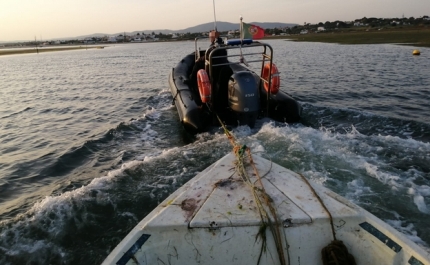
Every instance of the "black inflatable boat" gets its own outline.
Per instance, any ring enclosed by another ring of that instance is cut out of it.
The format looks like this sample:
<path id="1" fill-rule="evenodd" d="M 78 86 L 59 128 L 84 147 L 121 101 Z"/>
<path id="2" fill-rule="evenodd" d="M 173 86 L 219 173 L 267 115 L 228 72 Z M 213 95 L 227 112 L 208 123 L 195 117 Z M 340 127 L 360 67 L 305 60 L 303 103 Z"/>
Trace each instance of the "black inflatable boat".
<path id="1" fill-rule="evenodd" d="M 178 111 L 180 120 L 186 131 L 192 134 L 206 131 L 211 126 L 220 125 L 219 120 L 228 125 L 247 125 L 252 128 L 258 118 L 267 117 L 280 122 L 294 123 L 300 121 L 301 107 L 299 103 L 280 89 L 280 80 L 277 68 L 273 61 L 273 48 L 268 44 L 247 39 L 243 40 L 230 40 L 226 39 L 219 41 L 213 48 L 206 50 L 197 49 L 198 41 L 203 38 L 195 38 L 195 52 L 184 57 L 170 73 L 169 80 L 173 101 Z M 195 78 L 196 62 L 199 58 L 203 58 L 204 64 Z"/>

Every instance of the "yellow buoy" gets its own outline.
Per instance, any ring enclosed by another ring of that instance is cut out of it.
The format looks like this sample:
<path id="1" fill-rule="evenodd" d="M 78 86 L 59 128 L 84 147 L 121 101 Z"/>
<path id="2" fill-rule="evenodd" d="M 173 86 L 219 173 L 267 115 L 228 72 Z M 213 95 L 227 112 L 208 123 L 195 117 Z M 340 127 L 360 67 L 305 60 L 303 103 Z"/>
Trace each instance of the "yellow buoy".
<path id="1" fill-rule="evenodd" d="M 420 51 L 418 50 L 414 50 L 412 54 L 415 55 L 420 55 Z"/>

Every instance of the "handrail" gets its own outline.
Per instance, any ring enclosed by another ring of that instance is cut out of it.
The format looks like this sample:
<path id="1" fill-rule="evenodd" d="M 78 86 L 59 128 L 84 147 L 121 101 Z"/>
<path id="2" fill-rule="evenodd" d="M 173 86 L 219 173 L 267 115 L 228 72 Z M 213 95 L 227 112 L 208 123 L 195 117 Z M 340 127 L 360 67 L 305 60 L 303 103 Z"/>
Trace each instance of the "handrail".
<path id="1" fill-rule="evenodd" d="M 209 39 L 209 36 L 200 36 L 195 38 L 195 60 L 197 60 L 199 58 L 200 54 L 200 50 L 197 45 L 199 39 L 200 40 L 205 39 Z M 228 37 L 227 35 L 223 35 L 219 36 L 219 37 L 224 39 L 225 41 L 229 38 Z"/>
<path id="2" fill-rule="evenodd" d="M 257 41 L 253 41 L 253 42 L 245 44 L 236 44 L 232 45 L 222 44 L 216 47 L 207 55 L 207 49 L 205 52 L 205 67 L 208 71 L 209 76 L 211 81 L 212 89 L 215 87 L 215 81 L 213 77 L 213 68 L 222 66 L 231 65 L 236 65 L 243 64 L 243 61 L 233 62 L 228 61 L 229 58 L 237 57 L 241 57 L 259 55 L 261 56 L 261 59 L 246 61 L 246 63 L 254 63 L 261 62 L 261 67 L 259 75 L 256 71 L 251 69 L 245 64 L 248 70 L 254 73 L 258 76 L 260 81 L 259 88 L 263 89 L 263 84 L 267 83 L 269 88 L 271 87 L 272 79 L 273 50 L 273 48 L 269 44 Z M 264 49 L 260 52 L 253 52 L 237 54 L 221 56 L 213 56 L 217 51 L 224 50 L 229 51 L 227 50 L 256 48 L 257 47 L 261 47 Z M 195 51 L 196 61 L 200 55 L 200 51 L 197 47 L 197 41 L 200 39 L 204 39 L 209 37 L 197 37 L 195 40 Z M 267 79 L 263 78 L 263 71 L 264 67 L 267 62 L 270 63 L 269 68 L 269 74 Z M 266 115 L 268 115 L 269 104 L 269 100 L 271 92 L 268 88 L 267 95 L 267 111 Z M 228 62 L 214 64 L 214 59 L 221 59 L 226 58 Z M 226 35 L 221 37 L 227 39 Z"/>
<path id="3" fill-rule="evenodd" d="M 236 65 L 243 64 L 240 61 L 238 62 L 221 63 L 212 65 L 212 67 L 217 67 L 229 65 Z M 253 60 L 251 61 L 247 61 L 247 63 L 261 62 L 264 60 Z M 222 57 L 217 57 L 220 58 Z M 263 77 L 262 79 L 264 80 Z"/>

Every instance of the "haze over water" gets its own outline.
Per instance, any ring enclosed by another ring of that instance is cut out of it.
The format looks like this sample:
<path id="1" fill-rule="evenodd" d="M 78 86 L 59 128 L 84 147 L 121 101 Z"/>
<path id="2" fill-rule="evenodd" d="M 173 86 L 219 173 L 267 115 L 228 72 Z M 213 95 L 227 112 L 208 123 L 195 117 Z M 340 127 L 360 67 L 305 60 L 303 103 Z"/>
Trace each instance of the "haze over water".
<path id="1" fill-rule="evenodd" d="M 99 264 L 129 231 L 161 201 L 191 178 L 232 149 L 219 127 L 190 140 L 182 131 L 167 81 L 168 74 L 182 57 L 193 51 L 194 42 L 117 45 L 100 50 L 71 51 L 33 55 L 3 56 L 0 60 L 0 264 Z M 420 48 L 422 56 L 412 56 L 413 47 L 389 45 L 342 45 L 315 43 L 299 43 L 278 40 L 269 42 L 274 48 L 275 61 L 281 73 L 281 88 L 300 101 L 305 109 L 302 124 L 284 125 L 267 119 L 259 120 L 255 128 L 241 127 L 232 129 L 237 138 L 252 150 L 323 185 L 356 203 L 390 224 L 429 251 L 430 231 L 428 220 L 430 212 L 430 105 L 430 75 L 430 49 Z"/>

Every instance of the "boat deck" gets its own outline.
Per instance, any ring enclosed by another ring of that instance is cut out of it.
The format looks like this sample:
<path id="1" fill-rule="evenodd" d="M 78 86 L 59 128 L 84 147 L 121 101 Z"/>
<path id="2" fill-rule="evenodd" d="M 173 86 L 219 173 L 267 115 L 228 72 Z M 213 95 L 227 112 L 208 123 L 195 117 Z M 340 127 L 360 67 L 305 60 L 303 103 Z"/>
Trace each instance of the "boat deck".
<path id="1" fill-rule="evenodd" d="M 335 193 L 317 184 L 307 181 L 300 175 L 254 154 L 253 159 L 266 193 L 276 213 L 276 217 L 269 217 L 273 226 L 280 231 L 281 242 L 275 243 L 274 229 L 262 226 L 262 213 L 252 189 L 261 189 L 253 183 L 259 183 L 254 170 L 249 166 L 250 182 L 244 181 L 236 172 L 236 157 L 232 154 L 228 154 L 199 174 L 171 195 L 143 220 L 136 227 L 105 260 L 105 264 L 143 264 L 247 264 L 270 264 L 322 264 L 321 250 L 333 241 L 333 232 L 337 239 L 343 241 L 348 250 L 355 258 L 357 264 L 428 264 L 429 254 L 398 232 L 374 216 Z M 281 249 L 286 263 L 282 262 L 277 249 Z M 271 207 L 263 205 L 266 210 Z"/>

